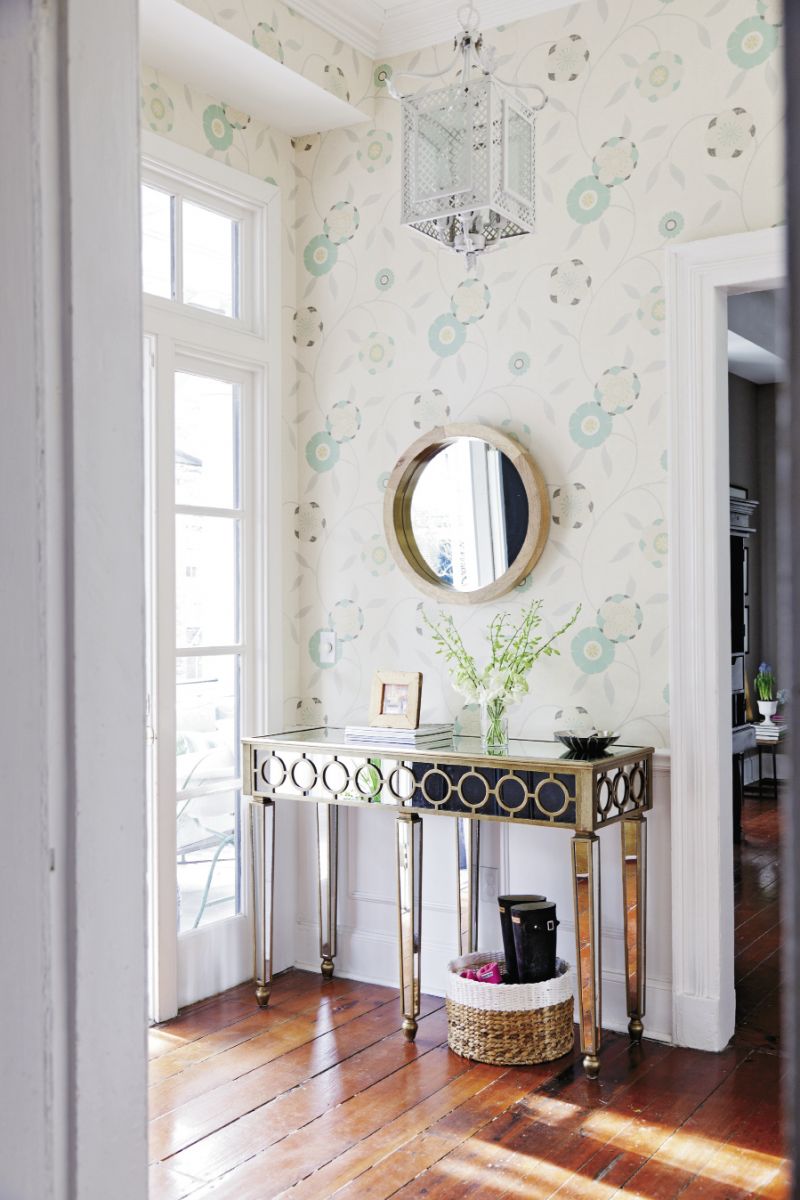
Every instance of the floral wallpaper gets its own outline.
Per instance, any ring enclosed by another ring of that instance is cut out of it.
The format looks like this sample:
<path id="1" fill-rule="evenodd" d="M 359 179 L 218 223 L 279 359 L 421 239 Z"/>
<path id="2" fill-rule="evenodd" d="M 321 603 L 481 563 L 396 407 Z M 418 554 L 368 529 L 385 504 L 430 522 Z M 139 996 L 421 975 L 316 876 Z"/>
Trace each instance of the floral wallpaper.
<path id="1" fill-rule="evenodd" d="M 490 33 L 506 79 L 543 84 L 550 97 L 537 126 L 537 233 L 480 260 L 477 271 L 467 274 L 462 260 L 399 225 L 399 112 L 384 83 L 406 69 L 430 72 L 449 58 L 449 46 L 373 66 L 370 89 L 375 119 L 362 126 L 297 141 L 297 304 L 291 324 L 297 373 L 291 420 L 299 463 L 298 492 L 287 515 L 294 535 L 294 585 L 289 598 L 300 653 L 301 695 L 289 704 L 292 720 L 337 722 L 363 719 L 375 668 L 423 669 L 423 719 L 473 720 L 447 683 L 420 620 L 421 596 L 394 565 L 384 539 L 382 509 L 386 480 L 400 452 L 422 432 L 444 421 L 481 421 L 509 432 L 529 448 L 545 475 L 552 499 L 552 525 L 545 553 L 524 585 L 496 605 L 457 609 L 455 618 L 475 650 L 493 612 L 542 597 L 551 627 L 580 602 L 581 617 L 561 643 L 561 656 L 536 665 L 526 701 L 511 713 L 511 735 L 546 735 L 578 707 L 630 740 L 665 745 L 669 739 L 667 588 L 668 567 L 664 251 L 670 243 L 773 225 L 782 219 L 781 9 L 768 0 L 589 0 Z M 321 663 L 318 637 L 328 627 L 337 633 L 336 663 Z"/>
<path id="2" fill-rule="evenodd" d="M 466 726 L 475 720 L 445 680 L 420 619 L 421 596 L 395 566 L 387 550 L 382 517 L 385 483 L 400 452 L 421 433 L 444 421 L 481 421 L 509 432 L 528 447 L 545 474 L 552 500 L 552 524 L 545 552 L 527 581 L 497 605 L 457 609 L 456 619 L 475 650 L 493 612 L 541 596 L 551 627 L 580 602 L 579 622 L 562 640 L 560 656 L 536 665 L 526 701 L 511 713 L 511 735 L 545 735 L 577 708 L 634 741 L 669 743 L 667 588 L 668 566 L 664 250 L 670 243 L 773 225 L 782 219 L 781 9 L 771 0 L 591 0 L 489 32 L 506 79 L 543 84 L 550 98 L 537 126 L 537 232 L 485 258 L 468 274 L 462 260 L 400 226 L 399 110 L 384 86 L 391 74 L 405 87 L 402 70 L 432 71 L 450 59 L 450 46 L 375 64 L 275 0 L 191 0 L 189 6 L 373 115 L 361 126 L 291 140 L 230 108 L 223 97 L 205 97 L 151 69 L 143 73 L 143 126 L 279 185 L 283 196 L 284 249 L 286 499 L 285 630 L 300 670 L 288 669 L 287 722 L 344 722 L 365 717 L 371 676 L 377 667 L 424 670 L 423 721 L 453 716 Z M 335 664 L 320 661 L 319 633 L 330 627 L 338 634 Z"/>

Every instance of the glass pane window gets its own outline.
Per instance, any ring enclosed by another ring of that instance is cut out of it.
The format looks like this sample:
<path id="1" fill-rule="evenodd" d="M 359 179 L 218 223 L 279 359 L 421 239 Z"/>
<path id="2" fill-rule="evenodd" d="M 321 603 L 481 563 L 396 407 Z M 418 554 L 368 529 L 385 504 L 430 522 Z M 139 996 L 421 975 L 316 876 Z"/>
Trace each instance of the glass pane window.
<path id="1" fill-rule="evenodd" d="M 142 185 L 141 193 L 142 247 L 142 284 L 144 292 L 171 300 L 174 295 L 173 279 L 174 275 L 173 236 L 173 197 L 168 193 L 146 185 Z"/>
<path id="2" fill-rule="evenodd" d="M 187 200 L 182 200 L 182 238 L 183 302 L 230 317 L 239 317 L 238 259 L 239 227 L 236 220 Z"/>
<path id="3" fill-rule="evenodd" d="M 176 518 L 175 557 L 176 581 L 176 641 L 178 647 L 207 646 L 227 646 L 239 641 L 239 521 L 233 518 L 179 513 Z"/>
<path id="4" fill-rule="evenodd" d="M 239 655 L 210 655 L 178 658 L 176 674 L 176 746 L 178 922 L 179 933 L 237 914 L 240 910 L 240 813 L 241 795 L 238 776 L 239 708 Z"/>
<path id="5" fill-rule="evenodd" d="M 178 372 L 175 377 L 175 497 L 177 503 L 210 507 L 236 508 L 239 504 L 239 452 L 240 390 L 237 384 L 200 375 Z"/>

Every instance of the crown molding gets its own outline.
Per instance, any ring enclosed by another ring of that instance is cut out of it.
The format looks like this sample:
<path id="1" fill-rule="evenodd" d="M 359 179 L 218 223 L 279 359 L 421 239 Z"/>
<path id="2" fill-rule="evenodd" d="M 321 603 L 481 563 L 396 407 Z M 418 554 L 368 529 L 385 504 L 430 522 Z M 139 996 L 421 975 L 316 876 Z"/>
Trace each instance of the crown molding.
<path id="1" fill-rule="evenodd" d="M 450 41 L 458 31 L 457 0 L 402 0 L 382 4 L 379 0 L 292 0 L 292 8 L 310 20 L 371 58 L 388 58 Z M 481 27 L 487 29 L 569 6 L 574 0 L 480 0 Z"/>
<path id="2" fill-rule="evenodd" d="M 376 58 L 382 28 L 386 18 L 386 9 L 377 0 L 303 0 L 292 0 L 292 9 L 323 29 L 342 40 L 371 59 Z"/>

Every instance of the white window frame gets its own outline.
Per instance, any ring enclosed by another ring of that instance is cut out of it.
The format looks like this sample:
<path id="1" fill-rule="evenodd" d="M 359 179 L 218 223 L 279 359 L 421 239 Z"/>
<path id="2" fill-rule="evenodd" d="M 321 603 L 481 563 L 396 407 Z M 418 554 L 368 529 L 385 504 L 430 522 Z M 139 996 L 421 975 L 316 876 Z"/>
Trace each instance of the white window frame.
<path id="1" fill-rule="evenodd" d="M 212 374 L 215 367 L 245 381 L 242 410 L 242 506 L 246 513 L 243 548 L 250 564 L 242 596 L 240 653 L 248 652 L 242 683 L 242 734 L 278 727 L 282 708 L 281 569 L 281 340 L 280 201 L 277 188 L 148 132 L 142 132 L 142 183 L 167 191 L 179 199 L 184 198 L 231 215 L 240 222 L 240 310 L 236 319 L 180 302 L 144 293 L 144 334 L 157 344 L 152 363 L 153 398 L 171 388 L 174 371 L 197 365 L 198 372 Z M 176 829 L 174 808 L 157 803 L 151 828 L 149 859 L 152 900 L 151 941 L 151 1018 L 164 1021 L 189 999 L 179 984 L 179 973 L 190 974 L 194 956 L 212 957 L 216 964 L 216 991 L 240 982 L 252 974 L 250 929 L 247 821 L 242 819 L 242 913 L 177 936 L 175 926 Z M 173 570 L 173 561 L 155 562 L 158 547 L 172 540 L 158 536 L 157 520 L 175 521 L 173 470 L 165 468 L 164 439 L 171 445 L 174 431 L 160 426 L 157 408 L 149 416 L 149 454 L 161 476 L 153 480 L 153 494 L 161 503 L 151 517 L 149 575 L 158 577 Z M 151 655 L 154 671 L 153 730 L 159 729 L 158 698 L 174 706 L 175 611 L 167 602 L 173 587 L 164 588 L 154 617 L 155 641 Z M 160 776 L 174 779 L 174 737 L 154 746 L 155 794 Z M 180 277 L 176 277 L 176 296 L 180 296 Z M 166 678 L 171 656 L 172 678 Z M 179 216 L 174 237 L 180 237 Z"/>

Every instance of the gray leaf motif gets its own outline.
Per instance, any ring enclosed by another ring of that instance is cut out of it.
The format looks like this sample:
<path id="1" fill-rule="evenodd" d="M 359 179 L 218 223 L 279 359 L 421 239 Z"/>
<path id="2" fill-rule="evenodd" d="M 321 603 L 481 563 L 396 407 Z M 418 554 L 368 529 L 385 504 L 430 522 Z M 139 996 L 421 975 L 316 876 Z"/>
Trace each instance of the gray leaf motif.
<path id="1" fill-rule="evenodd" d="M 719 176 L 708 173 L 707 178 L 713 186 L 722 191 L 733 192 L 735 189 L 724 179 Z"/>
<path id="2" fill-rule="evenodd" d="M 615 697 L 615 690 L 611 681 L 607 673 L 604 675 L 604 691 L 609 704 L 613 704 Z"/>
<path id="3" fill-rule="evenodd" d="M 714 202 L 706 212 L 701 220 L 701 225 L 706 225 L 714 218 L 719 211 L 722 205 L 722 201 L 719 200 Z"/>
<path id="4" fill-rule="evenodd" d="M 708 30 L 702 25 L 698 24 L 697 31 L 698 38 L 701 44 L 706 48 L 711 48 L 711 39 Z"/>
<path id="5" fill-rule="evenodd" d="M 739 88 L 745 80 L 747 73 L 746 69 L 741 69 L 734 77 L 726 94 L 727 98 L 731 97 Z"/>
<path id="6" fill-rule="evenodd" d="M 685 187 L 685 175 L 675 163 L 670 163 L 669 170 L 671 175 L 681 188 Z"/>
<path id="7" fill-rule="evenodd" d="M 630 86 L 630 81 L 628 80 L 619 85 L 607 103 L 605 108 L 609 108 L 618 103 L 624 96 L 627 92 Z"/>

